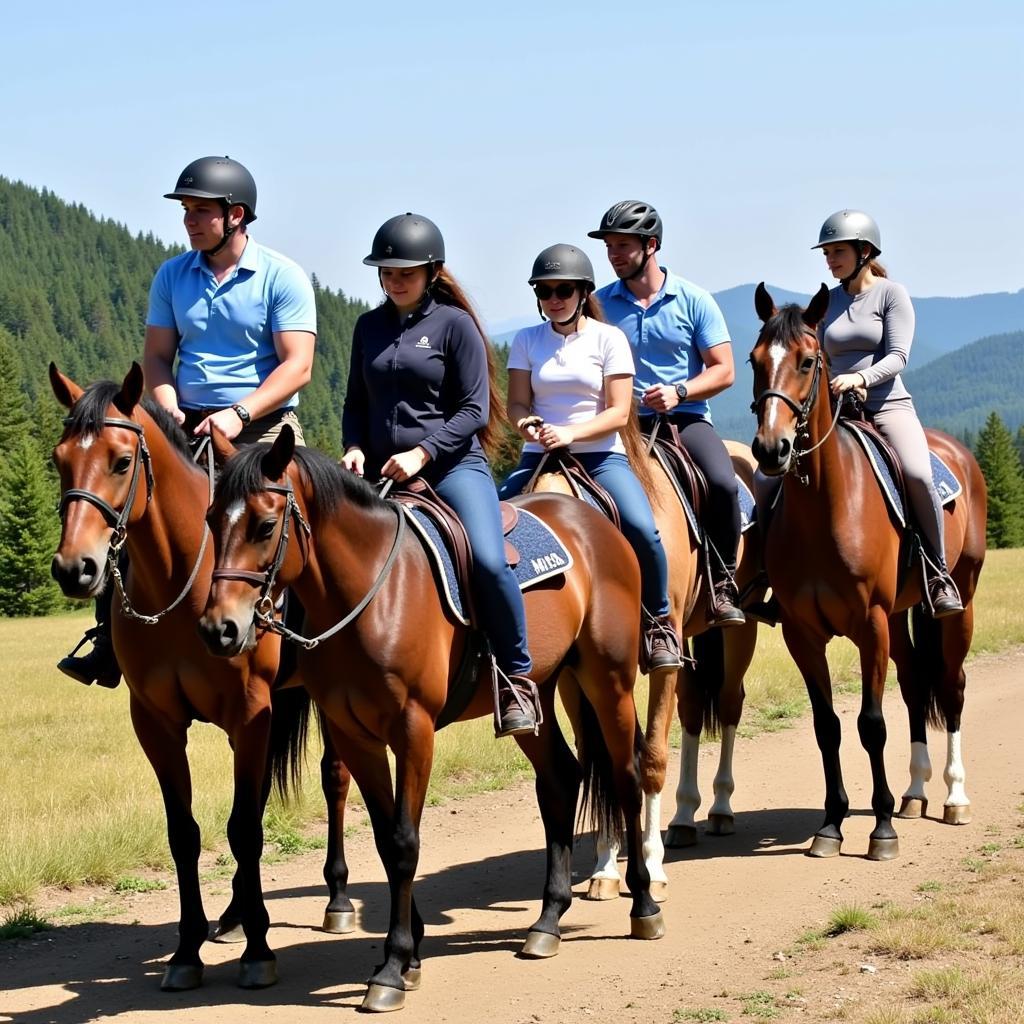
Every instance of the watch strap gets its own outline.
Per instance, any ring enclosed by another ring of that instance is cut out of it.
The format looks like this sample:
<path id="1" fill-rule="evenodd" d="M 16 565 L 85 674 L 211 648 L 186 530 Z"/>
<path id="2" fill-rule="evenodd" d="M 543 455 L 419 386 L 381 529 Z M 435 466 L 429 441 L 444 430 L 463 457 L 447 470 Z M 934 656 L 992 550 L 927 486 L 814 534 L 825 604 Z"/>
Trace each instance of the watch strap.
<path id="1" fill-rule="evenodd" d="M 251 415 L 245 406 L 239 403 L 230 406 L 245 426 L 251 423 Z"/>

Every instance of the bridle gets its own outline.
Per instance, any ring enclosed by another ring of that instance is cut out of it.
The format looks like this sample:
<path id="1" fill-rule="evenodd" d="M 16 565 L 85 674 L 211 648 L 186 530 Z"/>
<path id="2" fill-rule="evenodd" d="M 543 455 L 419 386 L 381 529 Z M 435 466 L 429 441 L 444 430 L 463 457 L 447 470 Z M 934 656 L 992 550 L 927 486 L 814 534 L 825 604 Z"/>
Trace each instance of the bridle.
<path id="1" fill-rule="evenodd" d="M 264 571 L 254 571 L 231 567 L 220 568 L 213 571 L 212 580 L 235 580 L 249 583 L 260 588 L 253 615 L 259 627 L 282 636 L 310 651 L 346 627 L 358 617 L 382 587 L 396 560 L 406 528 L 406 517 L 401 508 L 393 502 L 388 502 L 396 512 L 398 520 L 396 535 L 385 563 L 370 589 L 351 611 L 327 630 L 313 638 L 306 638 L 288 628 L 283 622 L 274 618 L 274 605 L 273 590 L 280 570 L 286 556 L 290 533 L 289 524 L 293 516 L 308 539 L 311 535 L 311 527 L 302 513 L 290 482 L 286 484 L 265 484 L 262 491 L 285 495 L 286 501 L 282 525 L 273 558 L 268 569 Z"/>
<path id="2" fill-rule="evenodd" d="M 204 525 L 204 532 L 195 564 L 183 589 L 170 605 L 157 613 L 149 615 L 138 612 L 132 607 L 125 589 L 118 561 L 121 549 L 126 541 L 128 521 L 135 503 L 141 469 L 145 470 L 147 507 L 152 500 L 155 486 L 150 452 L 147 445 L 143 426 L 130 419 L 109 417 L 102 420 L 101 429 L 109 427 L 129 430 L 136 434 L 137 444 L 127 498 L 119 511 L 95 493 L 81 488 L 69 488 L 63 492 L 57 507 L 58 514 L 63 522 L 70 502 L 78 500 L 86 501 L 98 509 L 112 529 L 106 556 L 109 571 L 114 581 L 121 603 L 123 613 L 129 618 L 147 625 L 154 625 L 181 603 L 192 588 L 203 560 L 210 532 L 208 524 Z M 213 454 L 208 442 L 196 451 L 196 461 L 205 448 L 207 454 L 209 489 L 212 501 L 214 477 Z M 70 425 L 72 418 L 67 416 L 64 421 L 65 426 Z"/>
<path id="3" fill-rule="evenodd" d="M 841 394 L 837 401 L 831 424 L 823 436 L 814 444 L 809 447 L 801 448 L 801 443 L 806 443 L 810 438 L 809 418 L 818 398 L 825 356 L 819 346 L 816 352 L 812 383 L 806 398 L 801 404 L 785 392 L 771 387 L 759 393 L 751 404 L 750 409 L 760 420 L 760 410 L 763 403 L 772 397 L 782 401 L 793 411 L 797 418 L 795 428 L 796 438 L 787 472 L 794 472 L 800 482 L 805 484 L 809 481 L 806 475 L 799 472 L 799 462 L 825 443 L 837 424 L 847 394 Z M 817 336 L 808 334 L 817 341 Z"/>

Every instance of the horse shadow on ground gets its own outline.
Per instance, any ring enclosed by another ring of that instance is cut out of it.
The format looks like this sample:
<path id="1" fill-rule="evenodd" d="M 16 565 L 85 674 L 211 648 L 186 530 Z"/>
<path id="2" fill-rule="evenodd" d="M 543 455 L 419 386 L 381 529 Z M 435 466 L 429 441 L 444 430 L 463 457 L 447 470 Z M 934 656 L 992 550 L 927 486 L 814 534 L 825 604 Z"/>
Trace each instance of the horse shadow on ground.
<path id="1" fill-rule="evenodd" d="M 176 1014 L 194 1008 L 242 1004 L 257 1007 L 358 1007 L 369 975 L 381 958 L 390 902 L 386 883 L 354 881 L 347 891 L 360 908 L 359 928 L 349 935 L 283 945 L 275 942 L 281 981 L 269 990 L 239 990 L 236 982 L 241 944 L 226 962 L 207 965 L 203 987 L 187 993 L 159 992 L 163 963 L 176 946 L 176 922 L 147 925 L 118 922 L 77 923 L 7 945 L 0 963 L 0 1019 L 25 1024 L 73 1024 L 99 1017 L 111 1018 L 144 1007 Z M 517 954 L 540 905 L 546 858 L 541 848 L 452 865 L 418 880 L 415 897 L 428 931 L 423 943 L 424 984 L 429 984 L 431 960 L 483 951 Z M 678 882 L 684 861 L 786 855 L 800 857 L 823 815 L 819 808 L 750 811 L 737 816 L 735 834 L 718 838 L 700 834 L 698 846 L 666 852 L 671 884 Z M 320 883 L 266 891 L 266 896 L 275 930 L 313 931 L 311 924 L 295 919 L 294 908 L 274 910 L 277 902 L 300 899 L 314 902 L 316 909 L 301 915 L 307 922 L 318 916 L 327 899 L 324 885 Z M 448 934 L 431 933 L 432 927 L 457 922 L 462 910 L 515 915 L 508 928 L 466 929 Z M 575 845 L 573 860 L 574 889 L 578 897 L 593 866 L 593 840 L 582 834 Z M 76 962 L 83 945 L 107 951 L 108 968 L 86 979 Z M 615 942 L 618 936 L 588 935 L 584 925 L 574 924 L 572 907 L 562 921 L 562 937 L 571 942 Z M 50 1005 L 19 1013 L 18 991 L 51 989 Z M 608 912 L 621 919 L 621 938 L 628 934 L 628 901 L 609 902 Z M 222 907 L 206 896 L 207 912 L 213 917 Z M 523 963 L 523 972 L 542 970 L 536 963 Z"/>

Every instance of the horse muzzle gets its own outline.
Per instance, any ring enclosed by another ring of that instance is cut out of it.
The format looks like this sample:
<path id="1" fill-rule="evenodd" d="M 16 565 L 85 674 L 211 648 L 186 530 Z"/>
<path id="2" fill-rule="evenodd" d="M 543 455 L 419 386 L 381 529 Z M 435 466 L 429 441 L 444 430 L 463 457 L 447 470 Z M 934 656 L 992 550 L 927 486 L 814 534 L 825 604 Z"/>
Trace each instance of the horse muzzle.
<path id="1" fill-rule="evenodd" d="M 241 622 L 238 617 L 223 614 L 209 609 L 199 620 L 197 627 L 201 638 L 211 654 L 220 657 L 232 657 L 253 649 L 256 645 L 255 621 L 251 616 L 247 625 Z"/>
<path id="2" fill-rule="evenodd" d="M 791 439 L 783 435 L 776 438 L 773 445 L 765 441 L 760 431 L 752 441 L 751 450 L 754 457 L 757 461 L 760 471 L 766 476 L 772 477 L 785 474 L 789 468 L 793 455 L 793 443 Z"/>
<path id="3" fill-rule="evenodd" d="M 98 559 L 89 555 L 78 554 L 73 556 L 65 556 L 59 550 L 51 559 L 51 574 L 65 596 L 69 598 L 84 600 L 95 598 L 103 590 L 107 580 L 107 565 L 105 559 Z"/>

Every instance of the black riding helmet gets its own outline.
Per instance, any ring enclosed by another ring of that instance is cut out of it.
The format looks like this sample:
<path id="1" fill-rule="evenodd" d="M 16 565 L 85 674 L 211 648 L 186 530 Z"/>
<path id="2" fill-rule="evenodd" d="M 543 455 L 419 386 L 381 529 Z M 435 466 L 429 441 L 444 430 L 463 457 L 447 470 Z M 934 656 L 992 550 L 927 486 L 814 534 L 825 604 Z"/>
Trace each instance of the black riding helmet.
<path id="1" fill-rule="evenodd" d="M 408 212 L 389 219 L 379 228 L 374 237 L 370 254 L 364 258 L 363 264 L 376 267 L 405 268 L 445 262 L 444 239 L 435 223 L 425 217 Z"/>
<path id="2" fill-rule="evenodd" d="M 598 229 L 588 232 L 588 237 L 602 239 L 609 234 L 634 234 L 645 238 L 654 238 L 657 242 L 657 249 L 662 248 L 663 234 L 663 226 L 660 216 L 654 207 L 644 202 L 635 200 L 628 200 L 617 203 L 608 209 L 602 218 L 601 225 Z"/>
<path id="3" fill-rule="evenodd" d="M 581 317 L 586 300 L 595 287 L 593 267 L 587 255 L 573 245 L 558 243 L 544 249 L 534 260 L 532 273 L 528 283 L 532 286 L 542 281 L 566 281 L 580 284 L 579 297 L 573 316 L 564 321 L 554 321 L 560 326 L 576 325 Z M 538 297 L 537 307 L 542 319 L 546 319 Z"/>
<path id="4" fill-rule="evenodd" d="M 244 223 L 248 224 L 256 220 L 257 189 L 252 175 L 242 164 L 228 157 L 209 156 L 197 159 L 186 166 L 179 176 L 174 190 L 164 196 L 170 199 L 199 198 L 218 199 L 229 206 L 240 205 L 245 209 Z"/>

